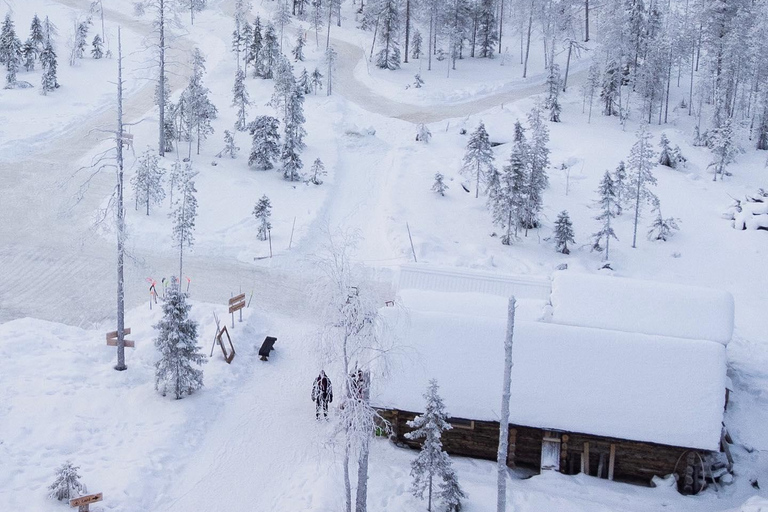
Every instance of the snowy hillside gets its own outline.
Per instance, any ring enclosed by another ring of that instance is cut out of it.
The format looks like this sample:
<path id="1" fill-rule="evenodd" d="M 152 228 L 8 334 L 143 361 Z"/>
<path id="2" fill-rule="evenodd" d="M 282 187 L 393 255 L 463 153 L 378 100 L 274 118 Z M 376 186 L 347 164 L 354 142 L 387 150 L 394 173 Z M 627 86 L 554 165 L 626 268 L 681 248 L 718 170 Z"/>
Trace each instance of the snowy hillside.
<path id="1" fill-rule="evenodd" d="M 679 284 L 701 287 L 702 316 L 681 322 L 695 337 L 725 344 L 731 395 L 724 422 L 733 440 L 733 483 L 712 485 L 696 496 L 681 496 L 671 478 L 647 487 L 549 471 L 509 470 L 506 504 L 513 511 L 658 511 L 753 512 L 768 507 L 768 314 L 768 235 L 762 225 L 768 142 L 768 98 L 763 80 L 768 67 L 766 2 L 671 1 L 667 7 L 615 0 L 590 9 L 589 38 L 584 33 L 584 2 L 565 1 L 410 2 L 408 62 L 403 63 L 407 1 L 336 2 L 254 2 L 249 11 L 242 0 L 166 0 L 166 154 L 158 159 L 159 113 L 157 94 L 160 52 L 157 0 L 147 0 L 143 15 L 125 0 L 5 0 L 0 16 L 12 22 L 20 44 L 16 51 L 7 20 L 0 34 L 0 65 L 8 74 L 0 91 L 0 509 L 49 512 L 69 507 L 47 496 L 57 468 L 71 459 L 90 492 L 104 495 L 90 510 L 338 512 L 345 507 L 344 456 L 352 434 L 343 429 L 345 386 L 353 369 L 387 368 L 369 351 L 371 345 L 393 358 L 377 385 L 388 386 L 402 368 L 428 369 L 419 356 L 371 319 L 384 304 L 402 307 L 396 279 L 401 266 L 547 284 L 555 271 L 632 278 L 670 285 L 669 305 Z M 172 275 L 188 293 L 198 336 L 190 342 L 206 355 L 202 388 L 178 401 L 155 391 L 158 328 Z M 351 485 L 358 488 L 356 447 L 370 446 L 367 511 L 426 511 L 426 502 L 411 494 L 411 462 L 419 453 L 370 435 L 354 438 Z M 117 329 L 117 239 L 118 26 L 122 48 L 125 231 L 124 323 L 137 347 L 125 349 L 127 371 L 115 372 L 115 347 L 105 346 L 105 333 Z M 489 512 L 497 506 L 496 465 L 490 461 L 452 456 L 467 512 Z M 655 185 L 648 186 L 636 221 L 632 197 L 639 132 L 648 135 Z M 499 302 L 468 293 L 450 315 L 468 315 L 500 337 Z M 323 368 L 335 383 L 330 422 L 314 420 L 313 380 Z M 502 338 L 493 362 L 483 366 L 483 350 L 452 379 L 479 379 L 496 393 L 502 389 L 486 372 L 502 364 Z M 233 52 L 233 37 L 258 18 L 265 38 L 271 25 L 273 53 L 254 59 L 253 33 Z M 622 160 L 628 167 L 623 201 L 598 193 Z M 403 377 L 388 390 L 421 404 L 426 372 L 412 382 Z M 481 20 L 489 16 L 504 29 L 502 41 L 484 48 Z M 237 355 L 229 365 L 213 339 L 226 324 Z M 361 337 L 354 356 L 335 352 L 344 327 Z M 605 315 L 584 327 L 614 330 L 612 300 L 598 298 Z M 487 420 L 498 420 L 501 394 L 478 398 Z M 674 320 L 676 309 L 636 311 L 635 320 Z M 544 303 L 539 295 L 520 309 L 525 321 L 538 320 Z M 611 23 L 637 12 L 642 38 Z M 244 292 L 243 323 L 227 313 L 229 299 Z M 39 57 L 49 41 L 58 58 L 56 78 Z M 668 141 L 677 167 L 657 165 L 663 135 Z M 650 439 L 665 439 L 663 418 L 640 429 Z M 141 182 L 151 160 L 163 171 L 157 186 Z M 267 335 L 278 338 L 268 361 L 260 360 L 259 348 Z M 28 33 L 35 14 L 42 23 L 40 52 Z M 436 345 L 453 330 L 448 325 L 424 331 Z M 707 37 L 716 21 L 727 28 L 727 44 Z M 573 235 L 562 252 L 563 210 L 572 223 Z M 276 119 L 275 148 L 258 120 Z M 667 221 L 665 237 L 647 235 L 657 217 Z M 516 164 L 530 186 L 521 193 L 512 182 Z M 428 295 L 409 292 L 423 312 L 434 306 Z M 715 397 L 722 380 L 717 376 L 701 385 Z M 604 115 L 606 96 L 615 85 L 612 100 L 617 115 Z M 104 38 L 104 58 L 94 58 L 95 35 Z M 672 326 L 660 333 L 637 326 L 636 332 L 679 337 Z M 420 31 L 421 55 L 414 57 L 414 31 Z M 562 317 L 590 310 L 573 303 Z M 236 72 L 247 71 L 237 98 Z M 714 51 L 729 65 L 713 69 Z M 485 331 L 466 322 L 467 337 Z M 195 48 L 206 62 L 192 62 Z M 694 402 L 685 417 L 697 417 Z M 473 161 L 468 147 L 480 147 Z M 326 44 L 335 51 L 330 65 Z"/>

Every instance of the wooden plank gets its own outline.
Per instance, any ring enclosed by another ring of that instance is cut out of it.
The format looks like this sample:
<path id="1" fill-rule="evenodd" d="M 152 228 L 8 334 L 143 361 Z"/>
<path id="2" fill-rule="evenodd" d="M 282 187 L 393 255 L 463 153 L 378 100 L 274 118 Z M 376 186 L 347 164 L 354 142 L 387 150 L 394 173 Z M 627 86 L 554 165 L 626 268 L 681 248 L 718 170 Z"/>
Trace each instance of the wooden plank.
<path id="1" fill-rule="evenodd" d="M 229 299 L 229 304 L 230 306 L 234 304 L 245 300 L 245 292 L 241 294 L 236 296 Z"/>
<path id="2" fill-rule="evenodd" d="M 612 443 L 610 446 L 609 462 L 608 469 L 608 479 L 612 481 L 614 477 L 615 455 L 615 444 Z"/>
<path id="3" fill-rule="evenodd" d="M 124 346 L 130 348 L 134 348 L 136 343 L 132 340 L 124 340 Z M 117 347 L 118 343 L 119 342 L 115 339 L 108 339 L 107 342 L 107 346 L 116 347 Z"/>
<path id="4" fill-rule="evenodd" d="M 117 338 L 119 332 L 115 331 L 111 331 L 113 332 L 108 332 L 106 335 L 107 340 L 111 339 L 112 338 Z M 131 328 L 125 328 L 124 330 L 124 334 L 126 335 L 131 334 Z"/>
<path id="5" fill-rule="evenodd" d="M 229 308 L 229 312 L 230 314 L 242 309 L 245 307 L 245 302 L 243 301 L 238 304 L 234 305 L 231 305 Z"/>
<path id="6" fill-rule="evenodd" d="M 102 501 L 103 500 L 103 496 L 102 492 L 97 494 L 88 495 L 76 498 L 70 500 L 70 507 L 78 507 Z"/>
<path id="7" fill-rule="evenodd" d="M 582 472 L 587 475 L 589 475 L 589 467 L 590 469 L 589 462 L 589 442 L 584 442 L 584 446 L 582 458 Z"/>

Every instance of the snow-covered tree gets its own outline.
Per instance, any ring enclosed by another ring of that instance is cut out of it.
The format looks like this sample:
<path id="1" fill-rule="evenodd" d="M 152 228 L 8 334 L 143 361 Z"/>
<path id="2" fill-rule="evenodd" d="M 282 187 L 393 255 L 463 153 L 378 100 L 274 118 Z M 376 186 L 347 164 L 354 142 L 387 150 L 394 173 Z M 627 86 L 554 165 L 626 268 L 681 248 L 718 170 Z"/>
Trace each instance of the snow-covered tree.
<path id="1" fill-rule="evenodd" d="M 193 71 L 186 89 L 182 92 L 181 101 L 184 114 L 184 130 L 187 135 L 189 143 L 189 154 L 191 158 L 192 140 L 197 139 L 197 154 L 200 153 L 201 141 L 206 139 L 214 132 L 212 121 L 217 118 L 218 111 L 209 98 L 210 90 L 202 83 L 205 71 L 205 59 L 199 49 L 195 48 L 192 59 Z"/>
<path id="2" fill-rule="evenodd" d="M 283 143 L 281 149 L 280 157 L 282 164 L 284 179 L 291 181 L 296 181 L 301 179 L 301 171 L 303 164 L 300 158 L 300 154 L 306 146 L 303 139 L 306 134 L 306 131 L 303 126 L 305 121 L 303 110 L 304 96 L 296 85 L 294 79 L 285 107 Z"/>
<path id="3" fill-rule="evenodd" d="M 603 114 L 606 116 L 613 116 L 618 114 L 617 106 L 620 95 L 621 79 L 621 72 L 618 65 L 615 61 L 611 60 L 606 66 L 603 76 L 602 86 L 600 94 L 601 101 L 603 102 Z"/>
<path id="4" fill-rule="evenodd" d="M 305 44 L 305 41 L 303 37 L 302 31 L 299 31 L 295 45 L 291 52 L 296 62 L 303 61 L 304 59 L 303 49 Z"/>
<path id="5" fill-rule="evenodd" d="M 84 57 L 86 48 L 89 29 L 89 26 L 92 24 L 90 16 L 78 23 L 75 33 L 74 46 L 73 50 L 76 58 L 81 59 Z"/>
<path id="6" fill-rule="evenodd" d="M 628 167 L 629 171 L 627 189 L 626 187 L 627 199 L 634 207 L 634 226 L 632 247 L 636 249 L 637 229 L 643 205 L 647 203 L 654 204 L 658 203 L 656 196 L 650 191 L 649 186 L 656 185 L 657 181 L 652 172 L 653 168 L 658 164 L 651 143 L 652 136 L 648 131 L 645 125 L 641 125 L 637 132 L 637 140 L 631 149 L 628 161 Z"/>
<path id="7" fill-rule="evenodd" d="M 40 57 L 41 63 L 44 71 L 42 76 L 41 83 L 42 94 L 45 95 L 59 87 L 57 80 L 57 57 L 51 42 L 47 41 L 44 49 Z"/>
<path id="8" fill-rule="evenodd" d="M 21 56 L 23 63 L 24 69 L 28 72 L 34 71 L 35 67 L 35 62 L 38 56 L 36 48 L 34 43 L 31 39 L 27 39 L 21 49 Z"/>
<path id="9" fill-rule="evenodd" d="M 195 196 L 196 191 L 194 179 L 197 173 L 193 171 L 191 163 L 187 162 L 182 173 L 179 177 L 178 188 L 180 197 L 177 197 L 174 210 L 169 214 L 173 221 L 173 239 L 179 250 L 179 265 L 180 263 L 179 276 L 183 275 L 183 259 L 184 247 L 190 248 L 194 242 L 194 235 L 195 223 L 197 215 L 197 200 Z"/>
<path id="10" fill-rule="evenodd" d="M 328 174 L 323 163 L 320 158 L 316 158 L 312 165 L 310 169 L 311 177 L 308 182 L 318 185 L 323 183 L 322 177 Z"/>
<path id="11" fill-rule="evenodd" d="M 235 83 L 233 87 L 233 97 L 232 106 L 236 107 L 238 112 L 238 117 L 235 126 L 236 130 L 241 131 L 245 131 L 247 127 L 246 117 L 247 115 L 247 108 L 251 103 L 244 81 L 246 76 L 244 70 L 238 69 L 236 73 Z"/>
<path id="12" fill-rule="evenodd" d="M 723 127 L 711 130 L 710 145 L 714 158 L 709 165 L 713 172 L 713 181 L 716 181 L 719 174 L 721 181 L 727 173 L 727 166 L 734 161 L 738 152 L 738 148 L 735 143 L 733 129 L 731 120 L 729 119 L 723 123 Z"/>
<path id="13" fill-rule="evenodd" d="M 273 78 L 276 64 L 280 55 L 280 43 L 277 38 L 274 25 L 268 21 L 264 31 L 261 64 L 262 72 L 260 76 L 265 79 L 269 79 Z"/>
<path id="14" fill-rule="evenodd" d="M 600 66 L 597 61 L 593 61 L 589 69 L 587 78 L 582 87 L 585 103 L 588 97 L 589 105 L 588 123 L 591 123 L 592 109 L 596 92 L 601 85 Z"/>
<path id="15" fill-rule="evenodd" d="M 335 64 L 338 56 L 336 50 L 330 45 L 325 52 L 325 60 L 327 72 L 327 86 L 326 91 L 328 96 L 332 95 L 333 76 L 333 72 L 335 69 Z"/>
<path id="16" fill-rule="evenodd" d="M 665 133 L 662 133 L 660 139 L 659 145 L 660 149 L 658 163 L 663 166 L 675 168 L 675 157 L 674 159 L 673 151 L 670 147 L 670 143 Z"/>
<path id="17" fill-rule="evenodd" d="M 416 88 L 420 88 L 424 85 L 424 81 L 419 73 L 418 73 L 414 75 L 414 87 Z"/>
<path id="18" fill-rule="evenodd" d="M 317 67 L 316 67 L 312 73 L 310 78 L 310 82 L 313 89 L 315 96 L 317 93 L 318 88 L 322 89 L 323 85 L 323 81 L 322 80 L 323 76 Z"/>
<path id="19" fill-rule="evenodd" d="M 570 254 L 570 250 L 567 245 L 569 243 L 575 243 L 573 226 L 567 211 L 563 210 L 558 215 L 555 225 L 555 230 L 554 235 L 557 252 L 564 254 Z"/>
<path id="20" fill-rule="evenodd" d="M 549 121 L 554 122 L 560 122 L 561 106 L 559 102 L 559 94 L 562 86 L 562 82 L 560 76 L 559 66 L 552 62 L 550 65 L 546 84 L 548 93 L 544 106 L 549 112 Z"/>
<path id="21" fill-rule="evenodd" d="M 524 129 L 518 120 L 515 124 L 515 135 L 512 149 L 508 163 L 503 168 L 499 180 L 499 193 L 489 198 L 489 207 L 492 213 L 494 222 L 507 232 L 500 239 L 504 245 L 511 245 L 516 236 L 521 223 L 526 201 L 525 190 L 528 182 L 527 171 L 528 148 L 524 133 Z"/>
<path id="22" fill-rule="evenodd" d="M 225 130 L 224 134 L 225 144 L 225 148 L 221 151 L 220 156 L 229 155 L 232 159 L 236 158 L 237 154 L 240 149 L 235 142 L 234 135 L 230 130 Z"/>
<path id="23" fill-rule="evenodd" d="M 258 224 L 257 238 L 262 241 L 266 241 L 268 237 L 268 232 L 272 227 L 270 222 L 272 206 L 269 198 L 265 195 L 263 195 L 256 204 L 252 212 Z"/>
<path id="24" fill-rule="evenodd" d="M 286 0 L 278 0 L 277 7 L 273 13 L 273 19 L 274 23 L 279 29 L 280 36 L 279 47 L 280 52 L 282 52 L 285 28 L 291 24 L 291 11 Z"/>
<path id="25" fill-rule="evenodd" d="M 478 55 L 483 58 L 493 58 L 495 46 L 498 41 L 498 28 L 496 17 L 496 3 L 492 0 L 479 0 L 477 5 L 476 24 L 476 41 L 479 46 L 479 50 Z M 473 42 L 473 55 L 474 53 L 474 40 Z"/>
<path id="26" fill-rule="evenodd" d="M 415 29 L 411 38 L 411 58 L 416 59 L 420 59 L 422 51 L 422 38 L 421 34 L 418 29 Z"/>
<path id="27" fill-rule="evenodd" d="M 274 167 L 273 162 L 277 159 L 280 154 L 279 140 L 280 138 L 278 130 L 279 122 L 276 118 L 268 116 L 259 116 L 247 126 L 253 139 L 251 152 L 249 158 L 248 165 L 261 170 L 268 170 Z"/>
<path id="28" fill-rule="evenodd" d="M 319 47 L 319 31 L 323 26 L 323 4 L 322 0 L 312 0 L 311 3 L 312 8 L 310 16 L 310 24 L 315 33 L 316 39 L 316 47 L 320 48 Z"/>
<path id="29" fill-rule="evenodd" d="M 618 205 L 615 185 L 610 173 L 606 171 L 598 189 L 599 198 L 595 205 L 600 211 L 599 215 L 594 218 L 601 222 L 600 230 L 592 235 L 593 241 L 591 249 L 600 252 L 605 251 L 604 260 L 608 261 L 609 257 L 610 239 L 613 238 L 618 240 L 613 229 L 612 224 L 613 219 L 617 216 L 617 211 Z"/>
<path id="30" fill-rule="evenodd" d="M 411 475 L 413 479 L 411 489 L 414 496 L 423 499 L 426 492 L 427 498 L 427 511 L 431 512 L 433 508 L 433 502 L 438 480 L 448 481 L 453 488 L 449 494 L 459 499 L 466 497 L 458 485 L 448 454 L 443 450 L 441 438 L 444 431 L 452 429 L 451 425 L 447 422 L 448 415 L 443 401 L 439 394 L 437 381 L 432 379 L 424 396 L 426 403 L 424 413 L 407 422 L 408 426 L 414 430 L 405 434 L 406 438 L 413 440 L 424 439 L 421 450 L 418 456 L 411 464 Z M 454 508 L 460 508 L 460 504 L 447 503 Z"/>
<path id="31" fill-rule="evenodd" d="M 45 32 L 43 26 L 39 17 L 35 14 L 31 23 L 30 28 L 30 33 L 29 40 L 32 42 L 37 53 L 40 54 L 43 50 L 45 46 L 46 40 Z"/>
<path id="32" fill-rule="evenodd" d="M 449 188 L 446 183 L 445 185 L 443 173 L 437 172 L 434 177 L 434 182 L 432 186 L 432 190 L 441 196 L 445 196 L 445 191 Z"/>
<path id="33" fill-rule="evenodd" d="M 430 142 L 432 135 L 429 129 L 425 124 L 421 123 L 417 129 L 416 141 L 422 142 L 426 144 Z"/>
<path id="34" fill-rule="evenodd" d="M 649 240 L 656 241 L 666 241 L 674 235 L 675 231 L 679 230 L 679 224 L 678 226 L 679 219 L 673 217 L 663 218 L 660 208 L 658 208 L 656 217 L 651 225 L 647 235 Z"/>
<path id="35" fill-rule="evenodd" d="M 543 192 L 549 185 L 547 170 L 549 163 L 549 132 L 545 122 L 542 105 L 536 104 L 528 115 L 528 122 L 531 133 L 527 156 L 528 170 L 528 182 L 525 188 L 526 199 L 523 210 L 522 219 L 522 225 L 526 231 L 526 236 L 528 230 L 539 226 L 539 216 L 543 206 Z"/>
<path id="36" fill-rule="evenodd" d="M 186 0 L 187 4 L 190 14 L 190 22 L 194 26 L 195 14 L 204 10 L 207 4 L 207 0 Z"/>
<path id="37" fill-rule="evenodd" d="M 66 461 L 56 471 L 56 480 L 48 487 L 49 491 L 49 497 L 61 501 L 68 501 L 79 496 L 85 492 L 85 487 L 80 481 L 81 478 L 78 472 L 79 467 L 73 465 L 71 461 Z"/>
<path id="38" fill-rule="evenodd" d="M 480 184 L 485 181 L 493 166 L 494 158 L 489 137 L 482 120 L 477 128 L 472 134 L 467 144 L 466 151 L 463 161 L 462 172 L 476 179 L 476 198 L 479 197 Z"/>
<path id="39" fill-rule="evenodd" d="M 312 87 L 310 77 L 305 67 L 302 71 L 297 81 L 297 86 L 301 93 L 305 96 L 312 92 Z"/>
<path id="40" fill-rule="evenodd" d="M 150 215 L 150 204 L 160 204 L 165 197 L 165 192 L 163 188 L 163 183 L 164 169 L 159 165 L 160 159 L 148 149 L 139 159 L 139 165 L 136 173 L 131 181 L 134 191 L 136 199 L 136 210 L 140 201 L 146 205 L 146 215 Z"/>
<path id="41" fill-rule="evenodd" d="M 6 79 L 7 86 L 12 86 L 16 81 L 16 74 L 21 64 L 23 46 L 16 34 L 13 21 L 9 12 L 7 13 L 0 31 L 0 64 L 5 64 L 7 72 Z"/>
<path id="42" fill-rule="evenodd" d="M 181 399 L 185 395 L 189 395 L 203 386 L 203 371 L 195 366 L 199 366 L 206 362 L 206 356 L 199 351 L 201 347 L 197 345 L 198 333 L 198 323 L 189 317 L 191 306 L 187 301 L 187 294 L 182 292 L 178 281 L 174 275 L 166 292 L 163 304 L 163 318 L 153 328 L 159 331 L 154 343 L 160 354 L 160 358 L 155 365 L 155 389 L 164 396 L 171 392 L 176 399 Z"/>
<path id="43" fill-rule="evenodd" d="M 246 66 L 251 63 L 253 66 L 253 72 L 252 74 L 254 78 L 262 77 L 264 68 L 263 59 L 264 61 L 263 42 L 261 23 L 260 17 L 256 16 L 252 29 L 252 36 L 250 41 L 249 50 L 246 57 Z"/>
<path id="44" fill-rule="evenodd" d="M 399 43 L 400 17 L 397 0 L 381 0 L 378 25 L 379 25 L 379 44 L 381 48 L 376 57 L 376 66 L 380 68 L 392 70 L 400 68 L 400 60 L 401 62 Z"/>
<path id="45" fill-rule="evenodd" d="M 624 161 L 620 161 L 618 165 L 611 176 L 613 181 L 616 197 L 616 215 L 621 215 L 623 211 L 623 203 L 626 199 L 627 175 L 626 166 Z"/>
<path id="46" fill-rule="evenodd" d="M 104 56 L 103 47 L 103 43 L 99 34 L 96 34 L 93 40 L 91 54 L 94 59 L 100 59 Z"/>

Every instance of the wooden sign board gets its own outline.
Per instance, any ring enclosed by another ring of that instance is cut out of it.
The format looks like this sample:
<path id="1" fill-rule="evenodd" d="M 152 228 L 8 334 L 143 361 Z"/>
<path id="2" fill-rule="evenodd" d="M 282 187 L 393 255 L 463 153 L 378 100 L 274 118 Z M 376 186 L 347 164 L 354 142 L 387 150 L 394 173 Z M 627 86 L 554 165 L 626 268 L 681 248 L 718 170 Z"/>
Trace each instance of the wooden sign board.
<path id="1" fill-rule="evenodd" d="M 118 345 L 117 340 L 118 335 L 117 331 L 114 331 L 106 333 L 106 342 L 107 346 L 111 346 L 115 347 Z M 135 347 L 134 341 L 124 339 L 124 346 L 131 348 Z M 124 335 L 127 335 L 131 333 L 131 328 L 124 328 Z"/>
<path id="2" fill-rule="evenodd" d="M 102 492 L 97 494 L 88 495 L 76 498 L 70 500 L 70 507 L 81 507 L 86 506 L 86 507 L 90 504 L 102 501 L 103 500 L 103 496 Z"/>
<path id="3" fill-rule="evenodd" d="M 217 337 L 217 341 L 222 350 L 225 360 L 230 365 L 235 356 L 235 350 L 226 326 L 224 326 L 218 334 Z M 229 346 L 228 350 L 223 341 L 223 335 L 226 334 L 227 339 Z"/>
<path id="4" fill-rule="evenodd" d="M 242 309 L 245 307 L 245 301 L 241 302 L 241 303 L 229 306 L 229 312 L 230 314 Z"/>
<path id="5" fill-rule="evenodd" d="M 237 303 L 246 301 L 245 300 L 245 293 L 241 293 L 241 294 L 236 296 L 229 299 L 229 305 L 231 306 Z"/>

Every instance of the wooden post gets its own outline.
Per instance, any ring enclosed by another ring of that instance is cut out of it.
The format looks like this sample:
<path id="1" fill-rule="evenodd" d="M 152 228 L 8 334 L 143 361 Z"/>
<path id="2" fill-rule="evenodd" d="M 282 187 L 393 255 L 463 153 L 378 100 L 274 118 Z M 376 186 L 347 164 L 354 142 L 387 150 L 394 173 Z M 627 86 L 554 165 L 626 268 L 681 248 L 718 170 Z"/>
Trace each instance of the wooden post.
<path id="1" fill-rule="evenodd" d="M 611 444 L 610 447 L 609 461 L 608 472 L 608 479 L 613 481 L 614 477 L 615 454 L 615 444 Z"/>
<path id="2" fill-rule="evenodd" d="M 268 228 L 269 250 L 270 248 L 270 258 L 272 258 L 272 250 L 271 233 L 271 229 Z"/>
<path id="3" fill-rule="evenodd" d="M 583 451 L 582 460 L 582 471 L 584 474 L 589 475 L 589 442 L 585 442 Z"/>

